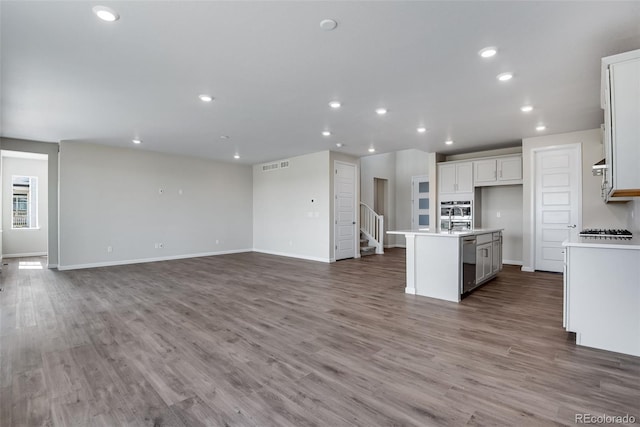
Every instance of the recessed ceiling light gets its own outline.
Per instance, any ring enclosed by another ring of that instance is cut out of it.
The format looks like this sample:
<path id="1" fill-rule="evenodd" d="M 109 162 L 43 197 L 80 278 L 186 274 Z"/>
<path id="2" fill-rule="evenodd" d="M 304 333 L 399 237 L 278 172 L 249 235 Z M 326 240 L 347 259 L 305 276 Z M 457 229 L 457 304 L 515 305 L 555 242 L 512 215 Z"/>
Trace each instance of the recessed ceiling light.
<path id="1" fill-rule="evenodd" d="M 447 145 L 451 145 L 453 144 L 453 140 L 446 140 L 445 143 Z"/>
<path id="2" fill-rule="evenodd" d="M 131 141 L 135 144 L 141 144 L 142 140 L 140 139 L 134 139 Z"/>
<path id="3" fill-rule="evenodd" d="M 342 143 L 336 143 L 336 147 L 340 148 L 343 147 L 344 144 Z"/>
<path id="4" fill-rule="evenodd" d="M 484 48 L 478 52 L 481 57 L 485 58 L 489 58 L 495 56 L 497 52 L 497 48 L 495 47 L 488 47 Z"/>
<path id="5" fill-rule="evenodd" d="M 224 139 L 225 140 L 230 139 L 230 136 L 226 135 L 222 135 L 221 134 L 220 139 Z"/>
<path id="6" fill-rule="evenodd" d="M 418 133 L 425 133 L 427 131 L 426 127 L 418 127 L 417 130 Z"/>
<path id="7" fill-rule="evenodd" d="M 240 159 L 240 158 L 239 154 L 235 154 L 233 157 L 235 158 L 233 159 Z"/>
<path id="8" fill-rule="evenodd" d="M 331 132 L 329 131 L 323 131 L 322 134 L 323 136 L 327 137 L 331 135 Z"/>
<path id="9" fill-rule="evenodd" d="M 213 97 L 209 95 L 205 94 L 200 94 L 202 95 L 199 95 L 200 100 L 204 102 L 209 102 L 213 101 Z"/>
<path id="10" fill-rule="evenodd" d="M 385 115 L 387 113 L 387 109 L 385 108 L 379 108 L 374 111 L 379 115 Z"/>
<path id="11" fill-rule="evenodd" d="M 540 131 L 539 132 L 546 130 L 546 126 L 541 124 L 536 127 L 536 131 Z"/>
<path id="12" fill-rule="evenodd" d="M 375 152 L 375 148 L 371 147 L 373 148 L 369 148 L 368 151 L 368 152 L 372 153 Z"/>
<path id="13" fill-rule="evenodd" d="M 330 31 L 334 30 L 337 26 L 337 22 L 335 20 L 329 19 L 325 19 L 320 22 L 320 26 L 322 30 L 326 31 Z"/>
<path id="14" fill-rule="evenodd" d="M 334 109 L 340 108 L 341 107 L 341 103 L 338 101 L 331 101 L 329 104 L 330 107 Z"/>
<path id="15" fill-rule="evenodd" d="M 513 74 L 509 72 L 505 72 L 498 75 L 497 78 L 500 81 L 507 81 L 512 79 L 513 78 Z"/>
<path id="16" fill-rule="evenodd" d="M 103 20 L 108 22 L 112 22 L 117 21 L 120 17 L 118 13 L 114 10 L 108 7 L 102 6 L 95 6 L 92 10 L 99 18 Z"/>
<path id="17" fill-rule="evenodd" d="M 529 105 L 526 105 L 521 107 L 521 111 L 526 113 L 527 112 L 531 112 L 533 109 L 533 107 Z"/>

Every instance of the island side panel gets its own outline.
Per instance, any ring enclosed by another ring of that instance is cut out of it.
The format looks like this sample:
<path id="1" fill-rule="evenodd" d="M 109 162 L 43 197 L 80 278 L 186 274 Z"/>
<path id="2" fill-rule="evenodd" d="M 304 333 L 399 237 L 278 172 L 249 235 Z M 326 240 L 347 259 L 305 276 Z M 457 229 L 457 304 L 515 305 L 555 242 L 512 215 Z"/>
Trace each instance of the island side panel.
<path id="1" fill-rule="evenodd" d="M 416 235 L 414 247 L 415 294 L 455 302 L 460 302 L 461 257 L 460 252 L 460 240 L 455 237 L 446 237 L 422 235 Z M 409 264 L 406 269 L 409 270 Z"/>
<path id="2" fill-rule="evenodd" d="M 406 282 L 405 293 L 416 294 L 416 290 L 415 283 L 416 272 L 415 243 L 416 240 L 415 235 L 409 234 L 405 234 L 406 242 Z"/>

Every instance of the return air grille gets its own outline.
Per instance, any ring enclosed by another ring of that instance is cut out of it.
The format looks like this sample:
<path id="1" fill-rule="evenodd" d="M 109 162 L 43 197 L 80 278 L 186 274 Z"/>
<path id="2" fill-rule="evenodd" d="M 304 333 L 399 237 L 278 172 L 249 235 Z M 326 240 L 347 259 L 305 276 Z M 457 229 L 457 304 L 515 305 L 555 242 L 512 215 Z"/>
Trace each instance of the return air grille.
<path id="1" fill-rule="evenodd" d="M 280 160 L 275 162 L 264 164 L 262 166 L 262 171 L 264 172 L 275 171 L 273 170 L 288 168 L 290 164 L 290 160 Z"/>

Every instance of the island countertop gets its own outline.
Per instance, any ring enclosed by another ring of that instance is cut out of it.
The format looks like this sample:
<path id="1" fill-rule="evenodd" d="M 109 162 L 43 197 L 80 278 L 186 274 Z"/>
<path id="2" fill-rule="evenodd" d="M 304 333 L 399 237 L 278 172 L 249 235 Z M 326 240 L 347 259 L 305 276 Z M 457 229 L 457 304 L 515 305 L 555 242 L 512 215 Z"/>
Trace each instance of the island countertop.
<path id="1" fill-rule="evenodd" d="M 446 230 L 437 229 L 433 230 L 427 229 L 421 229 L 399 230 L 387 231 L 387 234 L 402 235 L 432 236 L 437 237 L 462 237 L 471 236 L 502 231 L 505 229 L 499 228 L 477 228 L 470 230 L 458 230 L 450 232 Z"/>

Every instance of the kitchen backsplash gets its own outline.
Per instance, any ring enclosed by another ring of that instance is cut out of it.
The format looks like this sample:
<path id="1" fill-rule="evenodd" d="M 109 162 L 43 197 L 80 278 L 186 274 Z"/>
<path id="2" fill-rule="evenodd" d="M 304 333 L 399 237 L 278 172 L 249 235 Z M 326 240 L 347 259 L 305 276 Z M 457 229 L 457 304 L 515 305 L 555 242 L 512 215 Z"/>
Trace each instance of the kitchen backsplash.
<path id="1" fill-rule="evenodd" d="M 629 215 L 628 222 L 629 224 L 628 229 L 635 234 L 640 234 L 640 198 L 634 198 L 632 201 L 628 202 L 629 206 Z"/>

